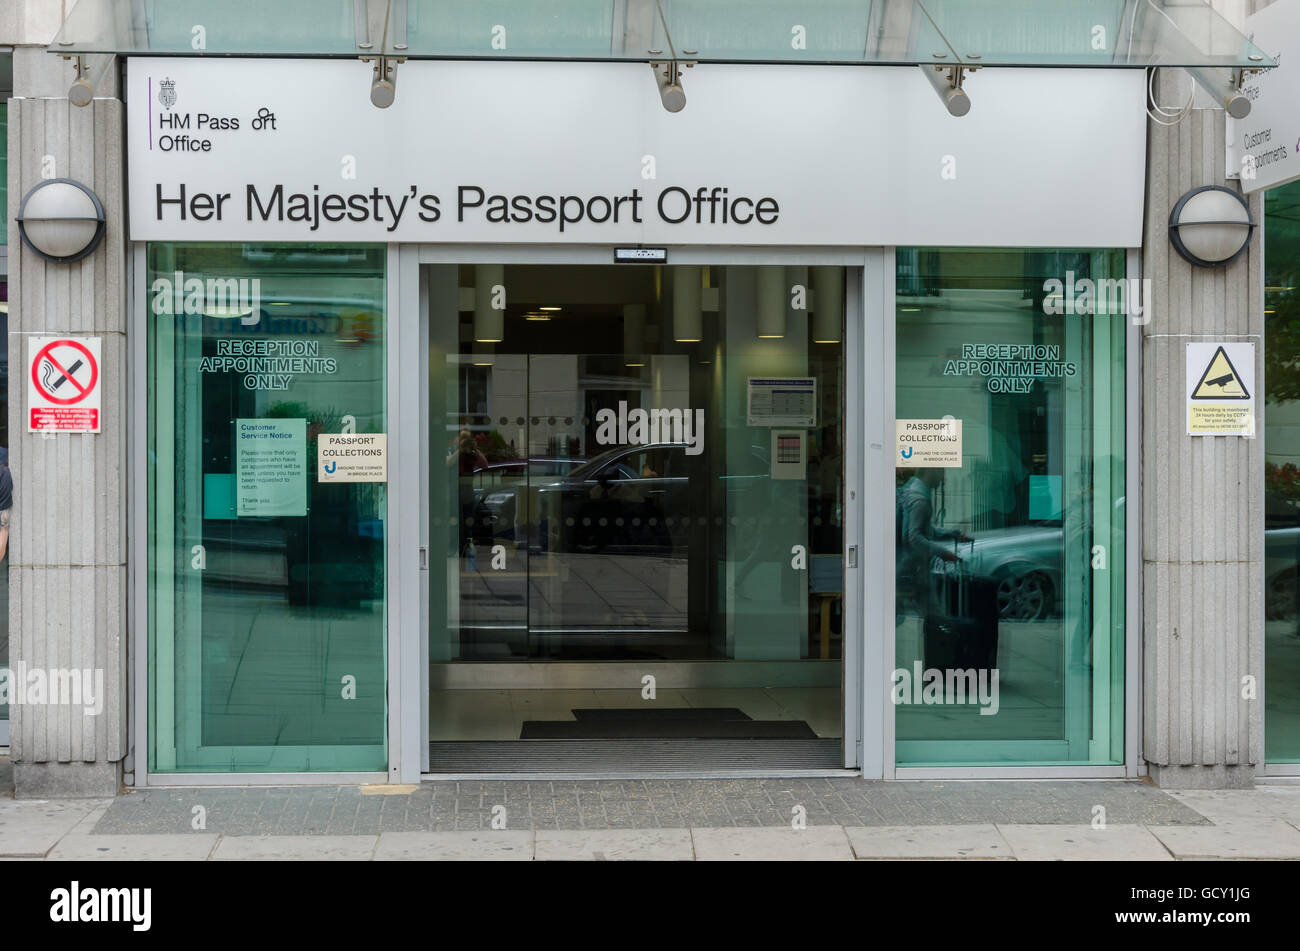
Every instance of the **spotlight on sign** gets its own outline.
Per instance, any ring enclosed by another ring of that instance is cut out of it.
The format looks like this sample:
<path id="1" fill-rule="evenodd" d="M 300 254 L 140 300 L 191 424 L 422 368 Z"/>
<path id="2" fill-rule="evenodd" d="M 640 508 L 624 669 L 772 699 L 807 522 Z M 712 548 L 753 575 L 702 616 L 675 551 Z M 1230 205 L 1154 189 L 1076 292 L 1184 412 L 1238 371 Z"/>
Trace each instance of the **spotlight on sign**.
<path id="1" fill-rule="evenodd" d="M 98 88 L 116 60 L 115 56 L 110 53 L 96 56 L 80 55 L 62 57 L 73 62 L 76 77 L 67 94 L 70 102 L 73 106 L 84 107 L 90 105 Z"/>
<path id="2" fill-rule="evenodd" d="M 1242 83 L 1245 77 L 1243 71 L 1205 67 L 1187 66 L 1185 69 L 1192 77 L 1218 104 L 1222 106 L 1230 117 L 1238 120 L 1246 118 L 1251 112 L 1252 102 L 1242 91 Z"/>
<path id="3" fill-rule="evenodd" d="M 75 262 L 89 256 L 102 240 L 105 228 L 104 209 L 98 197 L 85 185 L 70 179 L 52 179 L 36 185 L 25 196 L 16 219 L 23 243 L 38 256 L 47 261 L 59 263 Z"/>
<path id="4" fill-rule="evenodd" d="M 920 67 L 950 114 L 955 117 L 960 117 L 969 113 L 971 106 L 970 96 L 963 90 L 964 74 L 964 67 L 927 64 L 922 64 Z"/>
<path id="5" fill-rule="evenodd" d="M 682 62 L 675 59 L 668 61 L 650 63 L 664 108 L 671 113 L 681 112 L 686 104 L 686 96 L 681 80 L 681 70 L 694 64 L 690 62 Z"/>
<path id="6" fill-rule="evenodd" d="M 379 108 L 389 108 L 395 100 L 397 61 L 384 57 L 380 57 L 375 60 L 370 96 L 373 105 Z"/>

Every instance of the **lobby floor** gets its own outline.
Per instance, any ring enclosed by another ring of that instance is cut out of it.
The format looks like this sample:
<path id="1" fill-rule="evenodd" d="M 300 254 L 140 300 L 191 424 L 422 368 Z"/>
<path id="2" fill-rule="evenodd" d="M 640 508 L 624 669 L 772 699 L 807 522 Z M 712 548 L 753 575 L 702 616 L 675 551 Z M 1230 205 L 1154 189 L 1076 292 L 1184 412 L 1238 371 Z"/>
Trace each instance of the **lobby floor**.
<path id="1" fill-rule="evenodd" d="M 448 689 L 430 691 L 430 741 L 474 740 L 518 740 L 524 721 L 551 720 L 575 720 L 572 710 L 587 708 L 640 708 L 649 706 L 638 689 Z M 834 738 L 842 736 L 841 691 L 838 687 L 772 687 L 768 688 L 721 688 L 661 689 L 656 692 L 654 708 L 707 708 L 730 707 L 739 709 L 755 720 L 802 720 L 821 738 Z"/>

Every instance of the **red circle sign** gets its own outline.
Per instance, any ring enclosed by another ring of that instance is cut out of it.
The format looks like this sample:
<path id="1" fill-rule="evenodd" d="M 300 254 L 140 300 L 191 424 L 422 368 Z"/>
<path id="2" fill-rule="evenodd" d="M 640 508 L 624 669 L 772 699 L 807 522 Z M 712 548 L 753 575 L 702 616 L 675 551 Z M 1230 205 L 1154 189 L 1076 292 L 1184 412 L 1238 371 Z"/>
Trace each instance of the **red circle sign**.
<path id="1" fill-rule="evenodd" d="M 32 363 L 31 373 L 34 386 L 43 399 L 58 405 L 71 405 L 82 401 L 93 392 L 98 378 L 98 366 L 88 348 L 78 342 L 66 339 L 53 341 L 42 348 L 37 354 Z M 83 356 L 90 370 L 90 381 L 83 386 L 75 377 L 72 372 L 53 357 L 52 351 L 62 346 L 78 350 Z M 42 382 L 37 372 L 43 360 L 48 361 L 62 380 L 66 380 L 76 390 L 76 395 L 64 398 L 56 396 L 53 391 L 59 384 L 47 387 Z"/>

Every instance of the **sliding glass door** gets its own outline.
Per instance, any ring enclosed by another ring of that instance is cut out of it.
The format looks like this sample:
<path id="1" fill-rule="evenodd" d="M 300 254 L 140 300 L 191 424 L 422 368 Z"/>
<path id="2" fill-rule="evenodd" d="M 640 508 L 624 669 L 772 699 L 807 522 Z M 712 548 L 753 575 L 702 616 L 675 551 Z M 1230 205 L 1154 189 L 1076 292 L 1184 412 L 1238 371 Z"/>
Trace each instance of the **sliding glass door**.
<path id="1" fill-rule="evenodd" d="M 431 767 L 435 772 L 481 766 L 534 769 L 544 756 L 575 763 L 599 749 L 609 765 L 652 768 L 676 756 L 701 766 L 842 765 L 844 268 L 834 267 L 481 265 L 429 266 L 429 622 Z"/>

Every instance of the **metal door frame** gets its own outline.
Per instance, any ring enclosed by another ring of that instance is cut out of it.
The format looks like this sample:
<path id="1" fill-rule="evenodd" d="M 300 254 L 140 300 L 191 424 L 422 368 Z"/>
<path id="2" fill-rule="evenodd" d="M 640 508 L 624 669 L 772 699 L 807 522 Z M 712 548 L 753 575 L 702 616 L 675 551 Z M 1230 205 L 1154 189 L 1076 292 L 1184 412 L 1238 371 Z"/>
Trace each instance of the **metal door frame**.
<path id="1" fill-rule="evenodd" d="M 390 336 L 390 424 L 394 447 L 389 504 L 393 512 L 419 512 L 418 526 L 394 517 L 390 567 L 393 571 L 390 601 L 390 778 L 400 782 L 416 782 L 429 768 L 428 554 L 430 545 L 428 519 L 428 389 L 429 381 L 426 264 L 613 265 L 612 245 L 538 246 L 471 244 L 395 245 L 390 291 L 397 332 Z M 844 638 L 842 697 L 844 768 L 874 779 L 882 776 L 883 703 L 887 701 L 881 643 L 866 651 L 864 603 L 892 607 L 892 568 L 884 573 L 879 546 L 865 546 L 864 519 L 880 515 L 864 506 L 864 446 L 869 445 L 877 482 L 892 459 L 892 436 L 886 439 L 887 406 L 879 401 L 882 386 L 893 407 L 892 321 L 881 321 L 879 307 L 867 308 L 864 283 L 892 296 L 892 273 L 883 265 L 893 257 L 859 248 L 727 247 L 684 246 L 668 248 L 668 264 L 731 265 L 836 265 L 846 267 L 844 370 L 845 421 L 844 524 L 845 588 L 843 630 L 855 634 Z M 867 347 L 865 329 L 868 309 L 889 329 L 891 346 Z M 870 509 L 893 507 L 892 468 L 885 503 L 876 498 Z M 869 394 L 864 387 L 864 370 L 890 374 L 874 381 Z M 399 447 L 419 445 L 418 456 Z M 399 346 L 398 341 L 418 341 L 418 346 Z M 418 731 L 410 720 L 418 716 Z"/>

